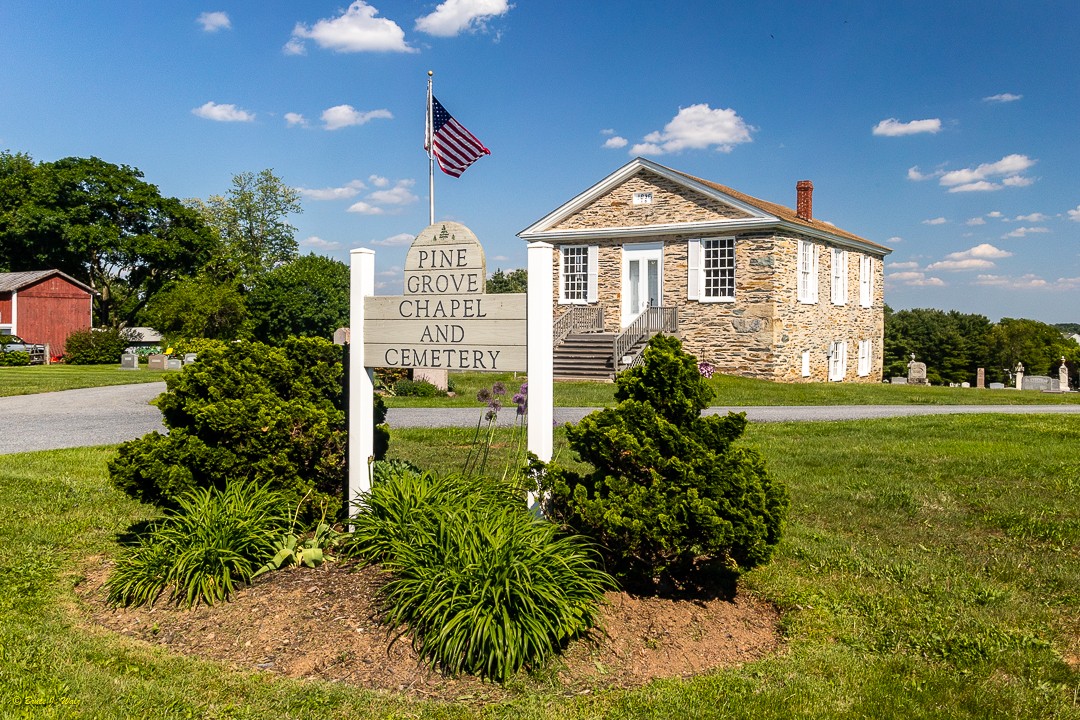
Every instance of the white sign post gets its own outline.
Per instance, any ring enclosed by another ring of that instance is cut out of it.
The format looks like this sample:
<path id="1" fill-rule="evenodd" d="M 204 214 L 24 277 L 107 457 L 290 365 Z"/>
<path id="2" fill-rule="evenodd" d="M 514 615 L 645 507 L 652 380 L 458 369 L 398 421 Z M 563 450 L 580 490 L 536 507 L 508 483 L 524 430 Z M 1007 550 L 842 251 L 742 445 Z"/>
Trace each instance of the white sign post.
<path id="1" fill-rule="evenodd" d="M 472 231 L 456 222 L 433 223 L 417 236 L 409 250 L 405 268 L 405 296 L 374 296 L 374 252 L 363 248 L 351 251 L 350 322 L 351 326 L 349 416 L 349 515 L 355 515 L 355 496 L 370 489 L 373 454 L 373 367 L 389 367 L 529 372 L 527 448 L 545 462 L 552 457 L 553 389 L 552 330 L 552 245 L 533 242 L 528 251 L 529 292 L 525 294 L 486 294 L 486 264 L 482 248 Z"/>

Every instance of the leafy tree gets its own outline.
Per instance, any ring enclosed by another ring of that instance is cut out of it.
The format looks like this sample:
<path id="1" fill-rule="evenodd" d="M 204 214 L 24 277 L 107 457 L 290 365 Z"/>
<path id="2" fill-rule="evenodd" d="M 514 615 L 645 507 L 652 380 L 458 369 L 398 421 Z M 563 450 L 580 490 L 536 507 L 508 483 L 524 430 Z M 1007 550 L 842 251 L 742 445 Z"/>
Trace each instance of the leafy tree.
<path id="1" fill-rule="evenodd" d="M 499 268 L 486 283 L 486 293 L 523 293 L 527 292 L 527 270 L 523 268 L 519 268 L 505 273 Z"/>
<path id="2" fill-rule="evenodd" d="M 1026 373 L 1034 375 L 1049 375 L 1059 367 L 1061 357 L 1074 364 L 1080 359 L 1080 348 L 1075 341 L 1064 337 L 1055 327 L 1035 320 L 1004 318 L 991 330 L 989 341 L 989 353 L 996 367 L 1012 370 L 1022 361 Z"/>
<path id="3" fill-rule="evenodd" d="M 315 336 L 331 339 L 337 327 L 348 326 L 349 320 L 350 270 L 344 263 L 322 256 L 309 254 L 270 270 L 257 279 L 247 299 L 255 339 L 277 344 L 290 336 Z"/>
<path id="4" fill-rule="evenodd" d="M 111 364 L 119 363 L 122 355 L 131 342 L 128 330 L 108 329 L 90 329 L 74 331 L 65 340 L 64 363 L 74 365 Z"/>
<path id="5" fill-rule="evenodd" d="M 991 368 L 987 363 L 987 341 L 992 324 L 985 316 L 933 309 L 914 309 L 895 312 L 886 306 L 884 348 L 885 375 L 906 375 L 910 354 L 915 353 L 917 361 L 927 363 L 927 377 L 933 383 L 974 381 L 978 367 Z"/>
<path id="6" fill-rule="evenodd" d="M 296 228 L 287 221 L 288 215 L 302 213 L 298 192 L 287 185 L 268 168 L 257 173 L 245 172 L 234 175 L 231 186 L 224 196 L 212 196 L 205 201 L 190 199 L 189 204 L 198 212 L 206 223 L 216 230 L 222 242 L 206 270 L 212 275 L 221 278 L 240 278 L 246 285 L 255 278 L 281 264 L 291 261 L 297 256 L 298 244 L 294 237 Z"/>
<path id="7" fill-rule="evenodd" d="M 174 198 L 163 197 L 156 186 L 146 182 L 137 168 L 109 163 L 97 158 L 70 158 L 34 165 L 27 155 L 0 154 L 0 257 L 4 270 L 58 269 L 93 287 L 96 324 L 117 327 L 132 323 L 146 301 L 166 284 L 201 267 L 208 261 L 216 239 L 197 214 Z"/>
<path id="8" fill-rule="evenodd" d="M 246 336 L 249 313 L 242 290 L 237 281 L 218 281 L 204 274 L 174 281 L 156 294 L 150 299 L 140 317 L 142 322 L 171 337 L 231 340 Z"/>
<path id="9" fill-rule="evenodd" d="M 652 339 L 644 351 L 644 364 L 619 375 L 616 392 L 617 406 L 592 413 L 575 426 L 567 426 L 568 443 L 581 460 L 595 468 L 590 472 L 580 473 L 552 466 L 543 482 L 550 495 L 547 511 L 550 516 L 597 540 L 609 571 L 625 585 L 637 590 L 680 589 L 732 594 L 734 579 L 745 570 L 768 561 L 779 539 L 789 503 L 785 486 L 769 476 L 758 453 L 734 444 L 746 427 L 745 414 L 701 417 L 712 395 L 693 356 L 684 352 L 678 339 L 661 335 Z"/>

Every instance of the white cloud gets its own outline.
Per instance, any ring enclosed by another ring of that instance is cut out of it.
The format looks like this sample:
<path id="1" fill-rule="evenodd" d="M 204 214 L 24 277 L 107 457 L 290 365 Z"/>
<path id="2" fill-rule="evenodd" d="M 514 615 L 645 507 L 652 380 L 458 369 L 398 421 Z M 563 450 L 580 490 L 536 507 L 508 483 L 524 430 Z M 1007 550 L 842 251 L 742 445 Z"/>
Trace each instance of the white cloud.
<path id="1" fill-rule="evenodd" d="M 396 182 L 392 188 L 378 190 L 369 194 L 362 200 L 355 203 L 348 208 L 348 212 L 371 215 L 384 215 L 390 212 L 386 206 L 390 206 L 397 211 L 403 206 L 420 200 L 410 189 L 415 185 L 415 180 L 405 179 Z"/>
<path id="2" fill-rule="evenodd" d="M 302 114 L 290 112 L 284 113 L 284 118 L 288 127 L 307 127 L 308 123 L 307 119 Z"/>
<path id="3" fill-rule="evenodd" d="M 919 263 L 914 261 L 907 261 L 905 262 L 893 262 L 888 264 L 888 268 L 891 270 L 913 270 L 919 268 Z"/>
<path id="4" fill-rule="evenodd" d="M 313 247 L 325 249 L 335 249 L 340 247 L 340 243 L 328 241 L 314 235 L 300 241 L 299 245 L 306 247 Z"/>
<path id="5" fill-rule="evenodd" d="M 1006 103 L 1018 101 L 1023 97 L 1022 95 L 1010 93 L 1002 93 L 982 98 L 984 102 L 999 103 Z"/>
<path id="6" fill-rule="evenodd" d="M 207 103 L 190 111 L 195 115 L 205 119 L 222 122 L 249 122 L 254 121 L 255 115 L 239 108 L 233 104 L 219 104 L 209 101 Z"/>
<path id="7" fill-rule="evenodd" d="M 1019 222 L 1031 222 L 1035 223 L 1048 221 L 1049 217 L 1043 214 L 1038 212 L 1025 215 L 1019 215 L 1014 219 Z"/>
<path id="8" fill-rule="evenodd" d="M 987 270 L 995 267 L 995 264 L 989 260 L 974 258 L 957 260 L 944 260 L 932 263 L 927 266 L 926 270 L 942 270 L 951 272 L 977 270 Z"/>
<path id="9" fill-rule="evenodd" d="M 678 114 L 665 126 L 663 131 L 655 131 L 643 137 L 645 142 L 633 145 L 630 155 L 656 155 L 677 152 L 687 149 L 702 149 L 714 146 L 720 152 L 731 152 L 736 144 L 752 142 L 751 133 L 756 129 L 749 125 L 732 109 L 711 109 L 708 104 L 696 104 L 679 110 Z"/>
<path id="10" fill-rule="evenodd" d="M 936 177 L 940 177 L 943 173 L 943 171 L 936 171 L 932 173 L 922 173 L 916 165 L 907 170 L 907 179 L 915 181 L 922 181 Z"/>
<path id="11" fill-rule="evenodd" d="M 415 202 L 419 199 L 411 190 L 415 183 L 412 179 L 398 181 L 392 189 L 375 191 L 367 196 L 368 200 L 381 205 L 400 205 L 409 204 Z"/>
<path id="12" fill-rule="evenodd" d="M 899 236 L 892 236 L 894 237 L 890 237 L 887 241 L 888 243 L 893 244 L 903 242 L 903 238 Z"/>
<path id="13" fill-rule="evenodd" d="M 970 219 L 966 221 L 966 225 L 971 226 L 978 226 L 985 225 L 986 223 L 985 219 L 981 217 L 970 218 Z"/>
<path id="14" fill-rule="evenodd" d="M 1002 250 L 988 243 L 983 243 L 964 251 L 956 252 L 946 255 L 946 259 L 950 260 L 983 259 L 1001 259 L 1013 256 L 1013 252 Z"/>
<path id="15" fill-rule="evenodd" d="M 992 211 L 989 213 L 987 213 L 987 217 L 993 218 L 997 219 L 998 218 L 1004 219 L 1004 214 L 999 211 Z"/>
<path id="16" fill-rule="evenodd" d="M 1067 211 L 1067 214 L 1070 220 L 1077 222 L 1080 222 L 1080 204 L 1075 208 Z"/>
<path id="17" fill-rule="evenodd" d="M 195 21 L 201 25 L 204 32 L 212 33 L 221 30 L 231 29 L 231 22 L 227 14 L 222 11 L 215 11 L 211 12 L 202 12 Z"/>
<path id="18" fill-rule="evenodd" d="M 373 174 L 369 176 L 368 180 L 373 186 L 381 188 L 389 186 L 390 182 L 387 178 Z"/>
<path id="19" fill-rule="evenodd" d="M 1021 238 L 1031 234 L 1048 233 L 1050 232 L 1049 228 L 1036 226 L 1037 227 L 1020 227 L 1002 236 L 1002 238 Z"/>
<path id="20" fill-rule="evenodd" d="M 486 31 L 486 20 L 506 14 L 512 7 L 507 0 L 444 0 L 433 12 L 416 20 L 414 29 L 434 36 L 447 37 L 455 36 L 464 31 Z"/>
<path id="21" fill-rule="evenodd" d="M 416 236 L 408 233 L 399 233 L 380 240 L 374 240 L 369 244 L 377 246 L 395 247 L 410 246 Z"/>
<path id="22" fill-rule="evenodd" d="M 1051 283 L 1044 279 L 1033 274 L 1025 274 L 1018 278 L 996 275 L 980 275 L 972 282 L 977 285 L 1000 287 L 1023 290 L 1035 289 L 1040 290 L 1052 290 L 1071 289 L 1071 283 L 1073 279 L 1060 279 L 1055 283 Z"/>
<path id="23" fill-rule="evenodd" d="M 943 217 L 937 217 L 930 219 L 926 219 L 922 221 L 922 224 L 929 225 L 940 225 L 945 224 L 949 221 Z"/>
<path id="24" fill-rule="evenodd" d="M 892 282 L 897 282 L 907 286 L 922 287 L 931 286 L 938 287 L 947 285 L 944 281 L 936 277 L 927 277 L 924 272 L 910 271 L 889 274 L 887 279 Z"/>
<path id="25" fill-rule="evenodd" d="M 935 134 L 941 130 L 941 120 L 937 118 L 902 122 L 895 118 L 890 118 L 881 121 L 873 127 L 872 134 L 876 136 L 887 136 L 892 137 L 926 133 Z"/>
<path id="26" fill-rule="evenodd" d="M 343 104 L 326 109 L 321 116 L 326 130 L 335 130 L 350 126 L 363 125 L 373 119 L 392 119 L 393 115 L 388 110 L 384 109 L 362 112 L 347 104 Z"/>
<path id="27" fill-rule="evenodd" d="M 319 189 L 311 189 L 299 187 L 295 189 L 304 197 L 316 201 L 347 199 L 357 196 L 366 186 L 361 180 L 353 180 L 340 187 L 331 187 Z"/>
<path id="28" fill-rule="evenodd" d="M 609 149 L 619 149 L 624 147 L 628 144 L 628 140 L 620 136 L 609 137 L 604 143 L 602 147 Z"/>
<path id="29" fill-rule="evenodd" d="M 311 39 L 322 48 L 340 52 L 418 52 L 404 41 L 404 30 L 390 19 L 376 17 L 379 11 L 362 0 L 356 0 L 339 16 L 332 19 L 321 19 L 310 27 L 302 23 L 297 23 L 284 50 L 288 54 L 301 54 L 305 52 L 303 40 Z"/>
<path id="30" fill-rule="evenodd" d="M 347 210 L 347 212 L 369 215 L 382 215 L 386 213 L 385 209 L 375 206 L 363 201 L 359 201 L 351 205 Z"/>
<path id="31" fill-rule="evenodd" d="M 1030 168 L 1037 162 L 1025 155 L 1017 154 L 1010 154 L 995 162 L 981 164 L 975 167 L 946 172 L 940 176 L 940 184 L 949 188 L 949 192 L 985 191 L 997 190 L 1007 185 L 1018 186 L 1031 184 L 1031 180 L 1019 175 Z M 1000 184 L 990 181 L 999 177 L 1003 178 Z"/>

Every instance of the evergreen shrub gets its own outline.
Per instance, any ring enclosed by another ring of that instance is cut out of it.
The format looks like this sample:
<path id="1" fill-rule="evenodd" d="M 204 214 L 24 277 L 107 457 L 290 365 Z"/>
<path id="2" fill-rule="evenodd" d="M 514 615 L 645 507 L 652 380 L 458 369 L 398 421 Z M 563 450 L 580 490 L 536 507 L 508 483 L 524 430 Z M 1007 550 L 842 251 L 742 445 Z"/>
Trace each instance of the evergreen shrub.
<path id="1" fill-rule="evenodd" d="M 294 505 L 307 495 L 311 509 L 322 503 L 339 504 L 346 477 L 346 424 L 341 389 L 342 349 L 321 338 L 291 338 L 278 348 L 251 341 L 205 347 L 196 363 L 166 377 L 167 391 L 156 400 L 169 434 L 151 433 L 138 440 L 123 443 L 109 466 L 112 483 L 138 500 L 173 507 L 181 495 L 196 488 L 224 488 L 229 478 L 264 484 L 283 495 L 286 502 Z M 390 436 L 383 424 L 376 431 L 376 453 L 384 453 Z M 376 399 L 376 423 L 383 423 L 385 406 Z"/>
<path id="2" fill-rule="evenodd" d="M 27 366 L 31 364 L 31 358 L 29 353 L 24 351 L 13 351 L 9 352 L 0 352 L 0 366 Z"/>
<path id="3" fill-rule="evenodd" d="M 119 364 L 121 357 L 131 341 L 128 331 L 112 328 L 73 331 L 65 340 L 64 363 L 74 365 Z"/>
<path id="4" fill-rule="evenodd" d="M 658 334 L 645 348 L 643 365 L 627 371 L 617 378 L 616 406 L 592 413 L 575 426 L 566 426 L 570 448 L 594 470 L 580 473 L 550 465 L 543 481 L 548 498 L 544 512 L 573 529 L 596 540 L 609 570 L 626 588 L 641 592 L 682 591 L 730 594 L 739 573 L 768 561 L 779 540 L 788 505 L 786 486 L 769 475 L 757 451 L 735 445 L 746 426 L 745 415 L 729 413 L 726 417 L 699 415 L 712 398 L 712 390 L 701 375 L 696 358 L 682 350 L 679 339 Z"/>

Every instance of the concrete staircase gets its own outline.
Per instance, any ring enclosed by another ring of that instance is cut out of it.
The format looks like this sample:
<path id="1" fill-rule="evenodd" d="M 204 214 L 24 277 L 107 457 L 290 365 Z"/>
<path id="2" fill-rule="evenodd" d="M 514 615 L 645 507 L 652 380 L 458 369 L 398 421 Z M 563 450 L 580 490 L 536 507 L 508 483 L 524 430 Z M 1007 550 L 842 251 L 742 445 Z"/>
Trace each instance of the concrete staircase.
<path id="1" fill-rule="evenodd" d="M 612 351 L 615 335 L 610 333 L 580 333 L 568 335 L 553 351 L 554 379 L 576 379 L 609 381 L 613 379 L 615 371 L 612 365 Z"/>

